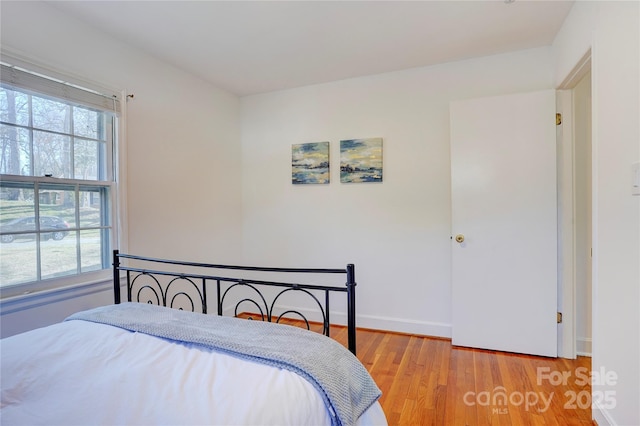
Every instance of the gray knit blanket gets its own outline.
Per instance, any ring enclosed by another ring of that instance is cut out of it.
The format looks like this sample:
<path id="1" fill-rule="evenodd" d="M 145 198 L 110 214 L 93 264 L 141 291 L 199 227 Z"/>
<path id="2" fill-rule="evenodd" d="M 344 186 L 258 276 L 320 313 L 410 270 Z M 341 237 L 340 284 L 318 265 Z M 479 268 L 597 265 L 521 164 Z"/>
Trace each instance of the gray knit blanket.
<path id="1" fill-rule="evenodd" d="M 292 371 L 307 379 L 319 392 L 327 407 L 333 425 L 353 425 L 364 411 L 377 401 L 381 392 L 365 368 L 355 356 L 334 340 L 323 335 L 295 327 L 273 323 L 194 313 L 153 305 L 137 303 L 116 304 L 76 313 L 65 320 L 82 320 L 100 323 L 171 340 L 196 344 L 244 359 Z"/>

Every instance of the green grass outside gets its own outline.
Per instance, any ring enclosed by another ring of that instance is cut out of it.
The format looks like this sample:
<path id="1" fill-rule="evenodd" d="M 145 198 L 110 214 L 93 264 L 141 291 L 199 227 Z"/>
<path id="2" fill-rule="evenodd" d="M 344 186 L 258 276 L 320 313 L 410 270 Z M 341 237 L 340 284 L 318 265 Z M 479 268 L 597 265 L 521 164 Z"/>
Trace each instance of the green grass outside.
<path id="1" fill-rule="evenodd" d="M 70 230 L 68 235 L 60 241 L 42 239 L 40 243 L 42 279 L 76 274 L 78 270 L 78 243 L 80 248 L 81 272 L 85 272 L 102 269 L 101 243 L 100 230 L 96 229 L 88 230 Z M 37 247 L 35 233 L 26 238 L 16 238 L 12 243 L 0 244 L 0 286 L 6 286 L 35 281 L 37 277 L 37 258 L 36 253 Z M 0 200 L 0 225 L 17 218 L 34 216 L 34 203 L 27 201 L 14 201 Z M 40 216 L 56 216 L 66 221 L 71 228 L 77 228 L 74 206 L 68 207 L 61 205 L 40 203 Z M 100 213 L 99 209 L 89 207 L 80 209 L 80 226 L 85 227 L 100 226 Z"/>
<path id="2" fill-rule="evenodd" d="M 2 224 L 21 217 L 30 217 L 35 215 L 35 210 L 33 202 L 25 201 L 10 201 L 2 200 L 0 203 L 0 224 Z M 74 227 L 75 221 L 75 210 L 73 206 L 66 207 L 61 205 L 40 203 L 40 216 L 57 216 L 68 222 L 70 226 Z M 88 207 L 80 207 L 80 214 L 81 224 L 83 227 L 90 226 L 100 226 L 100 213 L 99 209 Z"/>

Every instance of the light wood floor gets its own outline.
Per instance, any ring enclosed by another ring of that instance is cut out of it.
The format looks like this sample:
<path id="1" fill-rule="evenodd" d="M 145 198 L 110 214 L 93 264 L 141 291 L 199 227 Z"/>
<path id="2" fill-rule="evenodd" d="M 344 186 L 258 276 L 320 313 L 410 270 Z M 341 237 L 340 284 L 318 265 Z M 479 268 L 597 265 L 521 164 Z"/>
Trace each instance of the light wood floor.
<path id="1" fill-rule="evenodd" d="M 436 338 L 362 329 L 357 329 L 357 356 L 368 370 L 382 391 L 380 402 L 390 426 L 414 426 L 431 425 L 435 426 L 536 425 L 568 426 L 597 425 L 591 419 L 591 387 L 589 381 L 591 358 L 579 356 L 576 360 L 548 358 L 458 347 L 454 347 L 449 339 Z M 330 336 L 346 346 L 347 338 L 346 326 L 331 326 Z M 282 319 L 282 323 L 303 327 L 301 321 Z M 322 325 L 311 323 L 311 330 L 322 333 Z M 256 314 L 240 314 L 246 317 Z"/>
<path id="2" fill-rule="evenodd" d="M 591 425 L 591 388 L 587 378 L 591 368 L 591 358 L 580 357 L 576 360 L 556 359 L 457 347 L 453 347 L 450 340 L 359 329 L 357 335 L 357 356 L 369 371 L 383 393 L 380 402 L 390 425 L 563 425 Z M 346 340 L 346 329 L 332 327 L 332 337 L 344 344 Z"/>

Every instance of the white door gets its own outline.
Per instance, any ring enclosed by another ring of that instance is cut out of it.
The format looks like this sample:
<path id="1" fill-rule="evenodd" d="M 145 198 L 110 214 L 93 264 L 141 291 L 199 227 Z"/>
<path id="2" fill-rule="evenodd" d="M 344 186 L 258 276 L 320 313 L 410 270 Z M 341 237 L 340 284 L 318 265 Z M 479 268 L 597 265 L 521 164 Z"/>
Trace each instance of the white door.
<path id="1" fill-rule="evenodd" d="M 544 91 L 451 102 L 450 106 L 452 187 L 452 340 L 454 345 L 555 357 L 557 353 L 557 229 L 555 91 Z"/>

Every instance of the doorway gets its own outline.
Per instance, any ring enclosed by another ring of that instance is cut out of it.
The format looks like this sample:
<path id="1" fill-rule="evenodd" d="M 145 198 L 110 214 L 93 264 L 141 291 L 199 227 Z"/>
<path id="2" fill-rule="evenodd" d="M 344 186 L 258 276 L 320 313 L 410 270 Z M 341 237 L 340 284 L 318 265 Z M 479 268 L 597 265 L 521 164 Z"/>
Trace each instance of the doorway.
<path id="1" fill-rule="evenodd" d="M 574 239 L 575 254 L 576 316 L 576 347 L 577 355 L 591 356 L 591 345 L 592 329 L 591 324 L 592 290 L 591 263 L 592 245 L 592 192 L 591 123 L 591 74 L 590 70 L 573 89 L 574 139 L 574 223 L 575 230 Z"/>
<path id="2" fill-rule="evenodd" d="M 590 51 L 581 60 L 570 75 L 560 86 L 558 93 L 558 111 L 562 113 L 562 126 L 558 126 L 558 152 L 559 164 L 558 210 L 559 264 L 558 311 L 563 313 L 562 323 L 558 326 L 558 340 L 559 356 L 572 359 L 579 355 L 591 357 L 592 338 L 592 166 L 591 131 L 592 127 L 591 92 L 591 68 Z"/>

